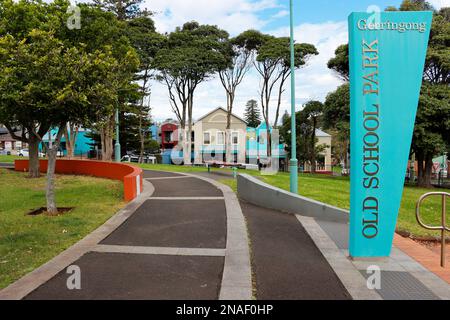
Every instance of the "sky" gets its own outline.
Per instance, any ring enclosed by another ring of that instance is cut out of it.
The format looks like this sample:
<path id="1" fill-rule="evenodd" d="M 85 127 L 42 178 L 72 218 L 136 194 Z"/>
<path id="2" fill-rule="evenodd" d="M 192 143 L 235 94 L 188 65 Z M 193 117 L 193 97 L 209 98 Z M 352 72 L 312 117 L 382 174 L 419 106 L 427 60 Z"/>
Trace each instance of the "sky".
<path id="1" fill-rule="evenodd" d="M 301 105 L 310 99 L 324 101 L 328 93 L 333 91 L 342 83 L 336 75 L 326 66 L 329 59 L 333 57 L 335 49 L 348 41 L 347 16 L 354 11 L 366 11 L 370 7 L 376 5 L 382 10 L 389 6 L 399 6 L 402 0 L 294 0 L 295 30 L 295 40 L 299 43 L 310 43 L 316 46 L 320 54 L 312 58 L 307 65 L 296 72 L 296 98 L 297 110 L 301 110 Z M 203 24 L 217 25 L 234 36 L 248 29 L 256 29 L 266 33 L 278 36 L 289 36 L 289 0 L 144 0 L 144 7 L 156 13 L 154 18 L 158 32 L 170 32 L 185 22 L 195 20 Z M 194 120 L 218 107 L 226 107 L 226 99 L 225 92 L 218 78 L 213 78 L 198 87 L 194 99 Z M 246 102 L 251 99 L 258 100 L 260 83 L 260 79 L 255 71 L 251 71 L 237 89 L 234 113 L 238 116 L 243 117 Z M 171 110 L 166 86 L 154 81 L 152 89 L 151 103 L 153 120 L 160 121 L 175 117 Z M 290 110 L 290 87 L 288 82 L 281 107 L 281 114 L 286 110 Z M 430 0 L 436 8 L 450 6 L 450 0 Z"/>

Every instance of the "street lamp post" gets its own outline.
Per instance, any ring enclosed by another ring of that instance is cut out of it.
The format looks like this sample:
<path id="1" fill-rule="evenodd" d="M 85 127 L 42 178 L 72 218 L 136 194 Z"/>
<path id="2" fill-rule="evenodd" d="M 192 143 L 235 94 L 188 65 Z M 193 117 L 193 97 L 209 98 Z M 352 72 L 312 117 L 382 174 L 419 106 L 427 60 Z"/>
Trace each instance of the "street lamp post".
<path id="1" fill-rule="evenodd" d="M 296 109 L 295 105 L 296 101 L 295 96 L 295 61 L 294 38 L 294 19 L 293 0 L 290 0 L 290 39 L 291 61 L 291 140 L 292 138 L 291 147 L 290 174 L 290 192 L 297 194 L 298 192 L 298 162 L 296 154 L 297 150 L 296 145 L 297 141 L 296 132 Z"/>
<path id="2" fill-rule="evenodd" d="M 119 121 L 119 108 L 117 104 L 115 119 L 116 125 L 116 134 L 115 153 L 115 161 L 117 162 L 121 162 L 121 147 L 119 137 L 120 130 Z"/>

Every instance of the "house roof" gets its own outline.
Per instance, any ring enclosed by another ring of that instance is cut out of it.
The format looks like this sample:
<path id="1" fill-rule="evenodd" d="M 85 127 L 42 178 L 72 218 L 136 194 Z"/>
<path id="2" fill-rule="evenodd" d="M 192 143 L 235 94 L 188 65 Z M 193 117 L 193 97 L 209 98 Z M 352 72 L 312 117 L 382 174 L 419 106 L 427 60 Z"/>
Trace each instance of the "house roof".
<path id="1" fill-rule="evenodd" d="M 330 137 L 332 136 L 327 133 L 319 129 L 316 129 L 316 136 L 319 137 Z"/>
<path id="2" fill-rule="evenodd" d="M 196 121 L 195 122 L 195 123 L 199 122 L 203 120 L 212 114 L 220 110 L 221 110 L 226 113 L 227 113 L 227 110 L 221 107 L 218 107 L 200 118 Z M 239 117 L 234 114 L 232 114 L 233 117 L 247 124 L 246 121 Z"/>

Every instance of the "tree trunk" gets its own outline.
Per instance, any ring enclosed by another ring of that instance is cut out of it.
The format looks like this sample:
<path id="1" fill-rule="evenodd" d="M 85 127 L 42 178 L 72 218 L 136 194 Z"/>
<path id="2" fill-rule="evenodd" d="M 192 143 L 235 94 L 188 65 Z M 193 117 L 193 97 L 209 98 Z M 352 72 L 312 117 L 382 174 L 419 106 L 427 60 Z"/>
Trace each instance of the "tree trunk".
<path id="1" fill-rule="evenodd" d="M 226 156 L 225 159 L 227 163 L 231 163 L 233 162 L 232 149 L 232 141 L 231 124 L 231 120 L 234 102 L 234 92 L 227 92 L 227 99 L 228 105 L 227 110 L 227 123 L 225 135 L 225 152 Z"/>
<path id="2" fill-rule="evenodd" d="M 316 151 L 315 147 L 316 137 L 315 132 L 317 124 L 317 121 L 314 117 L 313 124 L 313 130 L 311 136 L 311 155 L 310 159 L 311 163 L 311 173 L 316 173 Z"/>
<path id="3" fill-rule="evenodd" d="M 70 159 L 74 157 L 75 149 L 75 145 L 79 129 L 78 126 L 77 126 L 70 124 L 66 127 L 64 134 L 65 138 L 66 136 L 66 141 L 67 157 Z"/>
<path id="4" fill-rule="evenodd" d="M 419 152 L 416 155 L 418 166 L 417 185 L 419 186 L 423 186 L 424 176 L 424 158 L 423 154 Z"/>
<path id="5" fill-rule="evenodd" d="M 415 166 L 416 158 L 414 153 L 411 158 L 410 175 L 410 183 L 414 183 L 415 179 Z"/>
<path id="6" fill-rule="evenodd" d="M 47 207 L 47 215 L 53 216 L 58 214 L 58 210 L 56 205 L 55 196 L 55 173 L 57 153 L 60 145 L 61 138 L 66 128 L 65 125 L 59 127 L 57 136 L 51 148 L 48 148 L 48 156 L 47 179 L 46 195 Z"/>
<path id="7" fill-rule="evenodd" d="M 40 172 L 39 151 L 39 145 L 40 141 L 34 134 L 30 134 L 29 141 L 28 139 L 29 151 L 29 177 L 32 178 L 39 178 L 40 176 Z"/>
<path id="8" fill-rule="evenodd" d="M 428 188 L 432 188 L 431 177 L 432 177 L 433 163 L 433 155 L 428 153 L 425 160 L 425 173 L 423 181 L 423 187 Z"/>
<path id="9" fill-rule="evenodd" d="M 140 148 L 140 152 L 139 163 L 143 163 L 145 143 L 145 139 L 142 128 L 142 108 L 139 113 L 139 130 Z"/>

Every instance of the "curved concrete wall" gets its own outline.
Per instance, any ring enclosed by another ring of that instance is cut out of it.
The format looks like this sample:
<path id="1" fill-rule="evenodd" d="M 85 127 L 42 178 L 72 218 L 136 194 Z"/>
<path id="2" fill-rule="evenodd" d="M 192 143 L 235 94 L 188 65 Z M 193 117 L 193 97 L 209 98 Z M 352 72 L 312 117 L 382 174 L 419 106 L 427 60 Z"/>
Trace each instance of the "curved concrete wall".
<path id="1" fill-rule="evenodd" d="M 348 211 L 319 202 L 302 196 L 293 194 L 284 190 L 274 187 L 246 174 L 239 174 L 237 179 L 238 193 L 239 198 L 256 205 L 272 209 L 278 210 L 282 212 L 317 218 L 323 220 L 348 223 L 349 219 L 349 215 Z"/>
<path id="2" fill-rule="evenodd" d="M 124 187 L 124 199 L 127 201 L 132 201 L 143 191 L 143 170 L 139 168 L 126 164 L 106 162 L 81 160 L 57 160 L 55 172 L 58 174 L 67 174 L 93 176 L 123 181 Z M 28 171 L 29 165 L 29 160 L 15 160 L 15 171 Z M 44 173 L 47 171 L 48 160 L 40 160 L 40 171 Z"/>

